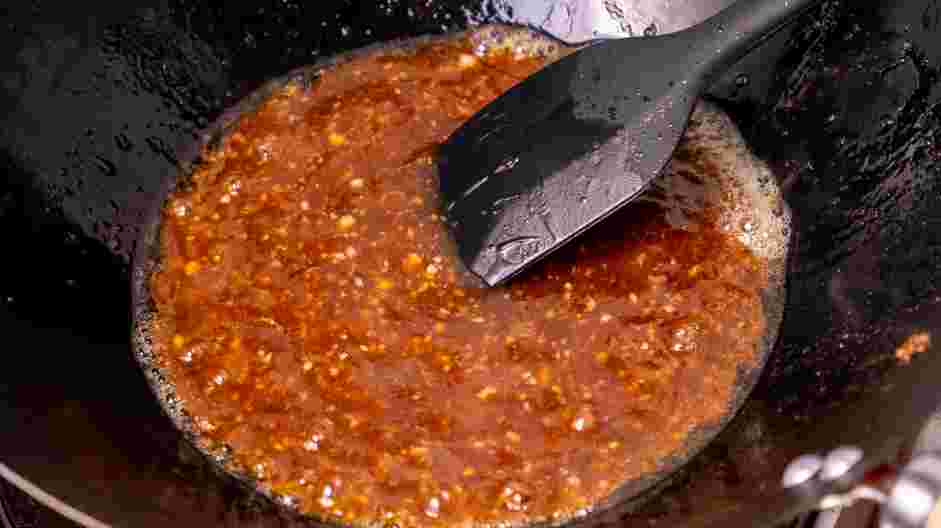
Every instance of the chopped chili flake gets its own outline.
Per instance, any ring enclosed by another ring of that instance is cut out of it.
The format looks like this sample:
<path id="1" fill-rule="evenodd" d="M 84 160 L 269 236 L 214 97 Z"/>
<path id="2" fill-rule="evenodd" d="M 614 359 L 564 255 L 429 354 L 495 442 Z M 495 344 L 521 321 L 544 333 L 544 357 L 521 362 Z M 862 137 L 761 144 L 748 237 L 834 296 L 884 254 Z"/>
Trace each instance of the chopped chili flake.
<path id="1" fill-rule="evenodd" d="M 661 204 L 643 203 L 621 212 L 502 290 L 489 290 L 460 266 L 439 208 L 433 150 L 467 117 L 550 59 L 515 53 L 515 46 L 479 51 L 473 37 L 422 45 L 417 51 L 367 54 L 325 72 L 311 88 L 290 84 L 241 120 L 218 151 L 207 154 L 190 187 L 176 192 L 167 205 L 161 237 L 165 266 L 151 278 L 158 315 L 154 328 L 159 362 L 208 445 L 230 448 L 233 471 L 249 467 L 262 486 L 283 495 L 281 502 L 309 514 L 402 527 L 527 522 L 563 518 L 602 499 L 623 483 L 655 469 L 658 460 L 681 449 L 689 431 L 720 418 L 726 410 L 738 367 L 753 360 L 764 332 L 761 298 L 763 262 L 714 222 L 708 208 L 693 219 L 696 229 L 672 227 Z M 690 158 L 701 154 L 688 142 L 679 151 Z M 706 182 L 715 177 L 706 171 L 696 177 Z"/>

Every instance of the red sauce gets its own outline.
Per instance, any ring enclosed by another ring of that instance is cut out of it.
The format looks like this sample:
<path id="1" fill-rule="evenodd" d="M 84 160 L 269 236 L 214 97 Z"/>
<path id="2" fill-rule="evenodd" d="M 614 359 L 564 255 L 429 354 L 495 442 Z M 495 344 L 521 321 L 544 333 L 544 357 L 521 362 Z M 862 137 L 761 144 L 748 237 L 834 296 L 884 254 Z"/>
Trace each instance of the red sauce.
<path id="1" fill-rule="evenodd" d="M 349 521 L 403 525 L 516 522 L 565 517 L 604 498 L 620 484 L 654 470 L 657 460 L 680 449 L 691 430 L 725 415 L 738 367 L 754 360 L 765 327 L 760 298 L 764 263 L 702 215 L 696 230 L 673 228 L 653 204 L 633 206 L 507 287 L 485 290 L 456 261 L 438 209 L 433 149 L 475 111 L 546 62 L 498 52 L 476 57 L 468 40 L 426 45 L 413 52 L 374 53 L 328 70 L 310 89 L 290 84 L 241 121 L 219 149 L 207 153 L 189 188 L 176 192 L 166 205 L 162 234 L 163 266 L 150 283 L 159 313 L 154 327 L 159 361 L 209 450 L 231 449 L 230 469 L 256 477 L 261 487 L 291 498 L 302 512 Z"/>

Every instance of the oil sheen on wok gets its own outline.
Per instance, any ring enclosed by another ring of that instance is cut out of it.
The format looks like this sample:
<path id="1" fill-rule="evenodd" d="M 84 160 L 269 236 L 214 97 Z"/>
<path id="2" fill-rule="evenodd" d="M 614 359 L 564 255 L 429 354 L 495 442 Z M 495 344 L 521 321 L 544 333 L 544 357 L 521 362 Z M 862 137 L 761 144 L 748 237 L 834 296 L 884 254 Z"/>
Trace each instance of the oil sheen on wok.
<path id="1" fill-rule="evenodd" d="M 787 218 L 764 167 L 751 158 L 725 116 L 700 108 L 668 174 L 648 196 L 504 288 L 486 289 L 459 265 L 438 207 L 434 148 L 477 109 L 564 51 L 523 31 L 489 27 L 455 37 L 367 53 L 329 68 L 312 86 L 288 84 L 240 121 L 167 202 L 162 218 L 161 265 L 149 284 L 157 311 L 152 330 L 158 366 L 171 383 L 205 450 L 223 456 L 227 470 L 253 478 L 260 489 L 308 514 L 357 524 L 420 525 L 517 523 L 568 518 L 588 510 L 623 483 L 657 470 L 657 461 L 682 449 L 689 433 L 726 415 L 739 367 L 755 364 L 776 321 L 770 300 L 779 289 Z"/>

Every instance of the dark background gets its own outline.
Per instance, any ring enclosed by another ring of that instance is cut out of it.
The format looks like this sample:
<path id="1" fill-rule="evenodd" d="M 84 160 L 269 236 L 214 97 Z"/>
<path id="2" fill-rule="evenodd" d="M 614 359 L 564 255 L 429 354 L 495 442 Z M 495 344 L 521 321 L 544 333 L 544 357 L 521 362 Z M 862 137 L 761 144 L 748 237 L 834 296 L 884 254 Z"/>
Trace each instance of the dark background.
<path id="1" fill-rule="evenodd" d="M 129 350 L 129 265 L 142 221 L 202 130 L 224 109 L 267 79 L 326 56 L 378 41 L 455 29 L 474 21 L 514 15 L 506 4 L 450 1 L 308 2 L 191 2 L 182 0 L 80 3 L 39 0 L 0 7 L 0 187 L 0 423 L 4 423 L 0 459 L 58 496 L 106 521 L 129 526 L 286 525 L 294 523 L 217 475 L 165 420 Z M 940 401 L 932 353 L 905 368 L 895 362 L 893 349 L 914 330 L 940 331 L 941 215 L 939 128 L 940 4 L 930 0 L 888 1 L 831 0 L 765 44 L 712 89 L 711 95 L 732 113 L 758 153 L 773 164 L 796 218 L 786 317 L 771 363 L 747 407 L 703 456 L 674 478 L 666 491 L 621 525 L 706 525 L 730 513 L 750 518 L 776 489 L 783 464 L 798 453 L 852 443 L 864 446 L 874 461 L 894 458 Z"/>

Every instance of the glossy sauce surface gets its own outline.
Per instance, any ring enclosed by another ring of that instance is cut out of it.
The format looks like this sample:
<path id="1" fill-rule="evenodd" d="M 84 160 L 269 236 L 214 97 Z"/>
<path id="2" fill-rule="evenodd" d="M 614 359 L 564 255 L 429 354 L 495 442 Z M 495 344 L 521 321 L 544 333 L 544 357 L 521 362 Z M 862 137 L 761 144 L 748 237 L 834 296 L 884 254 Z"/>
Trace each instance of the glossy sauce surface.
<path id="1" fill-rule="evenodd" d="M 290 84 L 240 121 L 218 150 L 207 152 L 189 187 L 175 192 L 165 207 L 161 237 L 162 269 L 151 278 L 151 289 L 158 311 L 153 333 L 159 361 L 210 452 L 227 448 L 231 470 L 245 473 L 304 512 L 354 522 L 380 522 L 408 526 L 465 523 L 523 522 L 566 517 L 605 498 L 621 483 L 655 470 L 658 459 L 677 451 L 693 428 L 719 420 L 727 411 L 738 367 L 754 362 L 765 328 L 760 292 L 766 284 L 765 263 L 717 225 L 709 207 L 691 212 L 692 226 L 670 222 L 670 208 L 650 202 L 632 206 L 503 289 L 485 289 L 455 260 L 436 196 L 435 146 L 483 105 L 544 64 L 547 59 L 497 50 L 482 52 L 472 38 L 422 45 L 416 50 L 375 52 L 330 69 L 310 88 Z M 708 188 L 710 174 L 697 174 L 692 179 Z"/>

